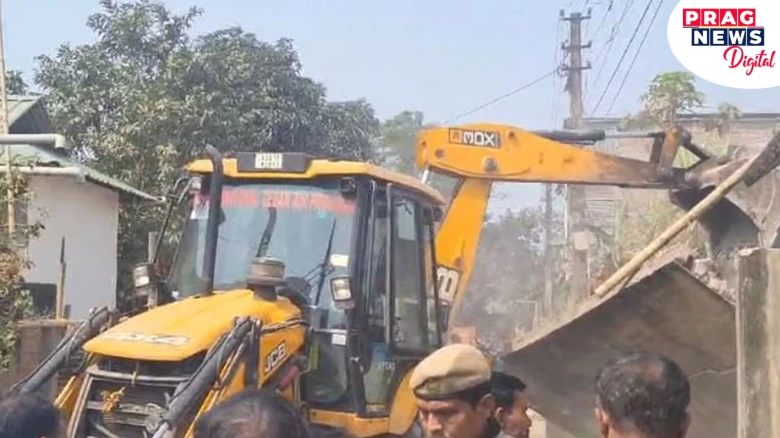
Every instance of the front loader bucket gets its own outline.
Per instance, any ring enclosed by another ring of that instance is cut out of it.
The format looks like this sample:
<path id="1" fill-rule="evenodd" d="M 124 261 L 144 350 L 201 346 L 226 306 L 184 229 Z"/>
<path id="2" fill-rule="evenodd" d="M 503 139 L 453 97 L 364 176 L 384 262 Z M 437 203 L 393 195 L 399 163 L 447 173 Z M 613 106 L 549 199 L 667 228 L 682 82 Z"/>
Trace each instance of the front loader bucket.
<path id="1" fill-rule="evenodd" d="M 601 366 L 622 352 L 641 349 L 666 355 L 676 361 L 688 375 L 692 386 L 692 424 L 689 435 L 714 438 L 733 438 L 736 433 L 736 377 L 735 310 L 732 304 L 698 280 L 679 258 L 690 260 L 686 251 L 670 251 L 650 262 L 635 277 L 632 284 L 622 290 L 612 292 L 602 299 L 593 298 L 581 304 L 573 315 L 538 331 L 533 337 L 519 342 L 505 358 L 505 369 L 527 382 L 532 405 L 545 419 L 579 438 L 600 438 L 593 414 L 596 399 L 594 380 Z"/>

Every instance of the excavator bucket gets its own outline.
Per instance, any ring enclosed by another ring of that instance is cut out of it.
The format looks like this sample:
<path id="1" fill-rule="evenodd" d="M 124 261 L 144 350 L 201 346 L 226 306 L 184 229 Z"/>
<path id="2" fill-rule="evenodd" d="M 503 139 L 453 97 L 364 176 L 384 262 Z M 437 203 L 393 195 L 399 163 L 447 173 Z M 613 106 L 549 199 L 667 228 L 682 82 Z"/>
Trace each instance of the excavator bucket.
<path id="1" fill-rule="evenodd" d="M 659 256 L 635 276 L 631 284 L 600 299 L 594 298 L 581 304 L 574 314 L 538 331 L 533 337 L 516 344 L 512 352 L 504 358 L 505 369 L 527 381 L 531 405 L 549 422 L 579 438 L 600 438 L 594 418 L 595 392 L 594 378 L 605 362 L 625 352 L 640 349 L 661 353 L 674 358 L 687 373 L 691 381 L 693 398 L 691 409 L 693 420 L 689 435 L 719 438 L 733 438 L 736 433 L 736 383 L 735 308 L 728 300 L 708 287 L 694 275 L 690 268 L 691 258 L 688 252 L 679 248 Z"/>
<path id="2" fill-rule="evenodd" d="M 700 222 L 707 230 L 713 250 L 720 252 L 727 252 L 734 248 L 759 245 L 773 247 L 780 245 L 778 230 L 780 226 L 780 204 L 778 200 L 780 193 L 780 174 L 773 170 L 757 181 L 753 182 L 749 187 L 745 184 L 739 184 L 729 193 L 724 201 L 718 204 L 701 218 Z M 690 169 L 700 181 L 699 187 L 671 191 L 672 203 L 685 210 L 689 210 L 708 194 L 737 168 L 745 163 L 746 159 L 739 159 L 725 166 L 712 166 L 708 169 Z M 705 167 L 708 163 L 704 161 L 701 167 Z"/>
<path id="3" fill-rule="evenodd" d="M 704 229 L 708 238 L 708 256 L 719 275 L 725 282 L 725 286 L 732 290 L 737 287 L 736 276 L 736 266 L 733 259 L 735 252 L 742 248 L 763 247 L 775 248 L 780 246 L 780 201 L 780 173 L 772 170 L 760 179 L 751 181 L 750 187 L 744 183 L 739 184 L 725 197 L 699 218 L 698 222 Z M 738 159 L 724 166 L 709 165 L 707 161 L 701 163 L 702 169 L 692 169 L 700 183 L 698 187 L 670 191 L 671 202 L 687 212 L 708 195 L 736 169 L 745 163 L 747 159 Z"/>

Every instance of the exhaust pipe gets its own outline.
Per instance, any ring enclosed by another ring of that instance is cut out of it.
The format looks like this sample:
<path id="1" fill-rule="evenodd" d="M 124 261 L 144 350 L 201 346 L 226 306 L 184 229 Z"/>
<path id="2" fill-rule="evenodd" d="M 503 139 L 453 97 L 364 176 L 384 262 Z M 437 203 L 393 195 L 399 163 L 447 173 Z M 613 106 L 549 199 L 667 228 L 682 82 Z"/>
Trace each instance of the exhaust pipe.
<path id="1" fill-rule="evenodd" d="M 214 146 L 206 145 L 206 153 L 213 164 L 213 170 L 211 176 L 209 195 L 209 207 L 205 240 L 204 257 L 204 268 L 206 276 L 207 288 L 205 295 L 209 295 L 213 294 L 216 257 L 218 238 L 219 214 L 221 210 L 221 201 L 223 177 L 224 171 L 223 166 L 222 155 Z"/>

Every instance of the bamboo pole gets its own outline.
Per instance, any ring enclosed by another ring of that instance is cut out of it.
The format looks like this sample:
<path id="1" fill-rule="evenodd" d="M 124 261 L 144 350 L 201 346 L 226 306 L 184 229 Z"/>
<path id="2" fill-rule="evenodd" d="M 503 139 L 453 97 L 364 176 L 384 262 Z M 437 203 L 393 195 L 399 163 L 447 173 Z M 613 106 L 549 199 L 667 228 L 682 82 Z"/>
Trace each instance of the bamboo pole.
<path id="1" fill-rule="evenodd" d="M 67 266 L 65 252 L 65 236 L 62 236 L 61 243 L 61 247 L 59 261 L 60 271 L 57 286 L 55 304 L 55 319 L 63 319 L 65 316 L 64 307 L 65 309 L 65 292 L 66 272 Z"/>

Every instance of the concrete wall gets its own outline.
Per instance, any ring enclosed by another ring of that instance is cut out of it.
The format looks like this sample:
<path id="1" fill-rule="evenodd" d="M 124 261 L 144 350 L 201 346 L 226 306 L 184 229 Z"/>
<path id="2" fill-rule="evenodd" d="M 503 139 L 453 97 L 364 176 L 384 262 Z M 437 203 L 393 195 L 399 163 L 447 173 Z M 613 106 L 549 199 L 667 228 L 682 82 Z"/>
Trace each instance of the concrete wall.
<path id="1" fill-rule="evenodd" d="M 70 307 L 70 319 L 81 319 L 86 318 L 91 307 L 107 305 L 113 307 L 115 303 L 117 276 L 117 244 L 119 201 L 117 193 L 88 182 L 81 182 L 70 176 L 33 176 L 30 185 L 35 197 L 29 212 L 31 222 L 37 218 L 46 226 L 40 237 L 31 241 L 28 254 L 34 265 L 25 278 L 30 283 L 57 284 L 60 271 L 59 261 L 62 236 L 65 236 L 65 258 L 67 265 L 65 288 L 65 305 Z"/>
<path id="2" fill-rule="evenodd" d="M 733 306 L 697 279 L 678 259 L 682 258 L 688 263 L 687 250 L 671 251 L 646 264 L 627 288 L 612 292 L 602 299 L 592 297 L 578 306 L 572 314 L 562 315 L 530 337 L 516 340 L 512 353 L 504 358 L 505 371 L 518 376 L 528 384 L 528 395 L 531 405 L 546 418 L 547 425 L 555 424 L 577 438 L 601 438 L 592 413 L 596 402 L 594 378 L 606 362 L 624 352 L 642 350 L 660 353 L 674 359 L 687 374 L 691 383 L 693 398 L 690 408 L 693 419 L 689 437 L 734 438 L 737 431 L 735 317 Z M 561 438 L 560 434 L 549 434 L 547 438 Z"/>
<path id="3" fill-rule="evenodd" d="M 10 389 L 12 385 L 32 372 L 37 366 L 57 345 L 70 327 L 75 322 L 63 321 L 39 320 L 41 321 L 21 321 L 17 324 L 16 331 L 17 337 L 15 351 L 8 370 L 0 372 L 0 392 L 4 392 Z M 59 389 L 59 382 L 52 378 L 40 392 L 49 397 L 54 397 Z"/>

